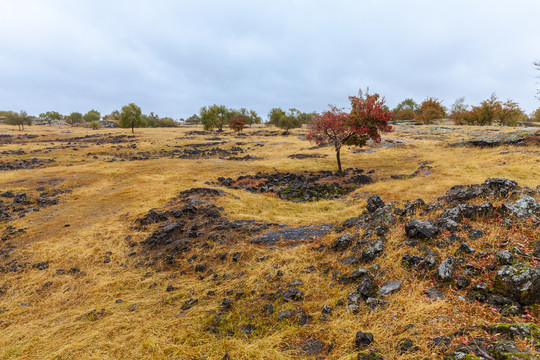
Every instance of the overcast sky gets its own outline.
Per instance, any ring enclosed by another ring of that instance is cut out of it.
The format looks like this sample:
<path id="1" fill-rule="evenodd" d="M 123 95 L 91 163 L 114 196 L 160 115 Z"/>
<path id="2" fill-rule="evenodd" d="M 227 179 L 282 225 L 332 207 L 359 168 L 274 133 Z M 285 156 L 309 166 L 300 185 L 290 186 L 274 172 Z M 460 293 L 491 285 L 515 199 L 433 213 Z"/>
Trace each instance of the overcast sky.
<path id="1" fill-rule="evenodd" d="M 202 106 L 216 104 L 254 109 L 265 118 L 271 107 L 294 108 L 307 112 L 323 110 L 330 104 L 347 107 L 349 96 L 366 87 L 386 97 L 387 104 L 392 108 L 406 98 L 412 98 L 419 103 L 428 96 L 438 97 L 448 108 L 458 97 L 465 96 L 467 104 L 475 105 L 495 92 L 502 100 L 513 98 L 528 113 L 539 107 L 540 103 L 535 97 L 540 74 L 531 63 L 540 59 L 540 0 L 438 0 L 350 0 L 314 1 L 200 0 L 106 1 L 0 0 L 0 110 L 25 110 L 34 115 L 50 110 L 67 114 L 73 111 L 85 112 L 93 108 L 105 114 L 133 101 L 141 107 L 143 112 L 178 118 L 197 113 Z"/>

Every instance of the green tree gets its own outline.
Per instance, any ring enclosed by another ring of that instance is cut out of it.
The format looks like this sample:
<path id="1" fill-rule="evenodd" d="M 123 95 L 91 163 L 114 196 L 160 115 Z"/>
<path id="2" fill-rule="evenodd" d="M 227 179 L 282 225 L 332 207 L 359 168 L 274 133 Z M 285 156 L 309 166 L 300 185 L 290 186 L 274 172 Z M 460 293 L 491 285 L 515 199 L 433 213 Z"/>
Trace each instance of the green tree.
<path id="1" fill-rule="evenodd" d="M 282 109 L 278 108 L 273 108 L 269 113 L 269 123 L 275 126 L 285 130 L 285 135 L 289 134 L 290 129 L 299 128 L 303 125 L 302 120 L 303 113 L 296 109 L 292 107 L 286 114 Z"/>
<path id="2" fill-rule="evenodd" d="M 101 115 L 99 111 L 92 109 L 93 110 L 89 110 L 83 117 L 85 122 L 88 122 L 99 121 L 101 117 Z"/>
<path id="3" fill-rule="evenodd" d="M 222 105 L 217 105 L 215 104 L 208 107 L 202 107 L 200 111 L 200 118 L 205 130 L 211 130 L 215 128 L 220 132 L 223 131 L 223 126 L 228 124 L 231 116 L 233 115 L 231 110 L 229 110 L 226 106 Z"/>
<path id="4" fill-rule="evenodd" d="M 155 118 L 149 115 L 143 114 L 142 116 L 147 123 L 147 127 L 151 127 L 153 128 L 157 127 L 157 122 Z"/>
<path id="5" fill-rule="evenodd" d="M 201 124 L 201 119 L 197 114 L 193 114 L 185 120 L 185 124 L 192 125 L 196 125 Z"/>
<path id="6" fill-rule="evenodd" d="M 71 115 L 66 116 L 65 119 L 66 123 L 72 126 L 76 125 L 74 124 L 82 123 L 84 120 L 83 115 L 79 112 L 73 112 L 69 114 Z"/>
<path id="7" fill-rule="evenodd" d="M 10 111 L 6 113 L 6 124 L 13 125 L 17 125 L 19 130 L 19 131 L 24 130 L 24 125 L 26 125 L 30 126 L 32 123 L 32 117 L 28 115 L 26 111 L 22 110 L 18 113 L 11 111 Z"/>
<path id="8" fill-rule="evenodd" d="M 133 103 L 130 104 L 123 106 L 119 116 L 119 126 L 123 128 L 131 128 L 133 134 L 135 127 L 147 127 L 146 119 L 143 118 L 142 113 L 140 107 Z"/>
<path id="9" fill-rule="evenodd" d="M 262 120 L 260 116 L 258 115 L 256 111 L 250 109 L 248 119 L 248 124 L 250 127 L 254 124 L 260 124 Z"/>
<path id="10" fill-rule="evenodd" d="M 392 111 L 393 112 L 395 116 L 401 111 L 405 110 L 409 110 L 415 112 L 419 111 L 419 105 L 411 98 L 407 98 L 397 105 Z"/>
<path id="11" fill-rule="evenodd" d="M 47 121 L 48 125 L 51 125 L 53 120 L 60 120 L 64 117 L 58 112 L 54 111 L 46 111 L 48 112 L 39 114 L 39 118 L 43 119 L 43 120 Z"/>
<path id="12" fill-rule="evenodd" d="M 155 124 L 159 127 L 177 127 L 178 124 L 176 122 L 173 118 L 169 117 L 164 117 L 162 118 L 157 120 L 157 124 Z"/>
<path id="13" fill-rule="evenodd" d="M 94 130 L 96 130 L 100 128 L 101 127 L 98 121 L 93 121 L 89 123 L 89 127 Z"/>

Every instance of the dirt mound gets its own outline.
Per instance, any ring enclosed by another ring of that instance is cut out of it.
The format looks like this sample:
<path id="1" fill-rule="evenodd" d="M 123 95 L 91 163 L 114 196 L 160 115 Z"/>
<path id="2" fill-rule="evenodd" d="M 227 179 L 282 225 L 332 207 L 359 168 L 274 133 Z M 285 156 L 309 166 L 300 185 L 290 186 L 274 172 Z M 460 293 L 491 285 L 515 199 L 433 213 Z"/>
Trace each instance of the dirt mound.
<path id="1" fill-rule="evenodd" d="M 254 220 L 231 220 L 225 216 L 225 209 L 214 204 L 209 200 L 218 196 L 226 195 L 222 190 L 210 188 L 194 188 L 182 192 L 164 207 L 159 209 L 152 209 L 143 217 L 136 221 L 141 231 L 151 224 L 158 224 L 158 229 L 151 233 L 141 244 L 143 248 L 143 254 L 153 254 L 145 259 L 153 262 L 164 260 L 169 264 L 173 264 L 176 257 L 193 250 L 196 251 L 216 245 L 232 245 L 243 239 L 268 230 L 284 227 L 286 225 Z"/>
<path id="2" fill-rule="evenodd" d="M 253 193 L 274 194 L 282 199 L 296 202 L 315 201 L 325 199 L 335 199 L 343 196 L 353 191 L 363 184 L 367 184 L 372 182 L 371 176 L 367 175 L 360 169 L 347 169 L 341 174 L 336 172 L 328 171 L 293 173 L 277 173 L 267 174 L 259 173 L 255 175 L 249 175 L 241 176 L 236 179 L 219 177 L 217 180 L 217 184 L 235 189 L 242 189 Z"/>
<path id="3" fill-rule="evenodd" d="M 259 160 L 260 158 L 250 155 L 240 156 L 245 153 L 241 147 L 234 146 L 230 149 L 215 147 L 208 149 L 200 149 L 196 147 L 183 149 L 150 151 L 128 152 L 116 152 L 111 158 L 109 154 L 105 154 L 106 160 L 108 162 L 121 161 L 133 161 L 157 159 L 161 158 L 184 159 L 212 159 L 217 158 L 230 161 L 236 161 Z M 92 156 L 97 159 L 99 154 L 93 153 L 88 153 L 87 156 Z M 194 144 L 197 145 L 206 146 L 206 144 Z M 136 145 L 129 148 L 135 149 Z M 117 150 L 121 149 L 119 146 Z"/>
<path id="4" fill-rule="evenodd" d="M 7 161 L 5 160 L 0 160 L 0 171 L 5 171 L 25 169 L 31 169 L 39 167 L 43 167 L 47 164 L 51 163 L 56 161 L 53 159 L 48 159 L 33 158 L 29 159 L 24 159 Z"/>
<path id="5" fill-rule="evenodd" d="M 306 154 L 300 153 L 298 154 L 293 154 L 288 156 L 289 158 L 294 159 L 299 159 L 316 158 L 325 158 L 329 155 L 321 154 Z"/>

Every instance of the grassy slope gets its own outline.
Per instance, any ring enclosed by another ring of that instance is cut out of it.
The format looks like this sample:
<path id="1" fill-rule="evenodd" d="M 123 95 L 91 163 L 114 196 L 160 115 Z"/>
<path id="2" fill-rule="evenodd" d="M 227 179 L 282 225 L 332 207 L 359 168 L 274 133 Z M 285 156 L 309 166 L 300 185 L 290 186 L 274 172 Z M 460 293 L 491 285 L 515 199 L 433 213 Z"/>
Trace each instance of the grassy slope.
<path id="1" fill-rule="evenodd" d="M 242 264 L 224 263 L 212 267 L 216 272 L 233 274 L 232 281 L 199 281 L 196 276 L 181 276 L 178 271 L 162 271 L 134 265 L 135 258 L 126 256 L 131 250 L 124 238 L 131 234 L 136 242 L 147 235 L 132 230 L 133 220 L 155 207 L 163 205 L 180 191 L 215 180 L 219 176 L 231 177 L 261 171 L 334 170 L 334 154 L 330 148 L 307 151 L 312 145 L 295 136 L 283 137 L 240 137 L 232 141 L 265 142 L 247 153 L 264 158 L 260 161 L 238 162 L 219 160 L 183 160 L 162 158 L 154 160 L 107 163 L 84 155 L 89 152 L 114 153 L 111 144 L 78 149 L 54 149 L 46 154 L 36 153 L 25 157 L 55 158 L 57 162 L 40 169 L 0 172 L 0 188 L 37 194 L 36 187 L 56 179 L 62 180 L 57 188 L 72 189 L 74 193 L 62 195 L 60 204 L 32 213 L 12 223 L 28 232 L 12 242 L 18 247 L 11 257 L 30 264 L 50 260 L 50 268 L 44 271 L 29 268 L 18 274 L 10 273 L 0 274 L 0 286 L 6 285 L 7 293 L 0 296 L 0 359 L 170 359 L 219 359 L 227 351 L 236 359 L 273 359 L 294 358 L 300 341 L 313 335 L 336 346 L 329 357 L 337 359 L 352 359 L 352 340 L 357 330 L 373 332 L 381 350 L 393 358 L 399 358 L 392 345 L 406 334 L 405 325 L 415 324 L 419 345 L 427 356 L 427 339 L 467 323 L 486 323 L 496 319 L 478 310 L 463 312 L 463 305 L 447 301 L 431 302 L 421 294 L 430 282 L 414 279 L 395 296 L 387 310 L 371 312 L 365 309 L 353 316 L 340 307 L 327 322 L 317 322 L 303 327 L 262 317 L 248 318 L 259 311 L 255 295 L 247 295 L 242 309 L 230 313 L 227 323 L 232 327 L 254 322 L 258 330 L 249 339 L 238 331 L 232 337 L 217 337 L 204 331 L 228 289 L 263 292 L 278 285 L 273 277 L 277 267 L 285 273 L 283 281 L 302 279 L 307 296 L 301 307 L 317 319 L 323 304 L 333 305 L 350 291 L 317 275 L 300 272 L 308 266 L 338 260 L 336 255 L 325 255 L 311 250 L 312 245 L 303 245 L 289 250 L 272 251 L 246 244 L 239 250 L 248 261 Z M 477 149 L 447 147 L 441 139 L 456 140 L 474 128 L 464 128 L 448 133 L 422 126 L 399 128 L 387 138 L 407 139 L 403 147 L 381 148 L 373 153 L 354 153 L 349 149 L 342 152 L 343 166 L 375 170 L 375 177 L 386 178 L 393 174 L 413 173 L 422 161 L 433 161 L 433 174 L 405 180 L 382 180 L 361 188 L 343 200 L 298 204 L 236 190 L 226 190 L 236 196 L 217 200 L 232 218 L 258 219 L 293 224 L 337 223 L 362 212 L 368 194 L 378 193 L 386 201 L 402 201 L 422 197 L 427 201 L 434 200 L 454 184 L 482 183 L 488 177 L 504 177 L 516 180 L 522 186 L 536 187 L 540 178 L 540 158 L 537 147 Z M 205 139 L 182 139 L 185 129 L 137 129 L 138 151 L 157 149 Z M 391 234 L 386 257 L 378 261 L 389 278 L 408 276 L 398 262 L 405 250 L 399 243 L 401 233 Z M 100 133 L 126 134 L 126 130 L 114 129 L 91 130 L 65 127 L 29 127 L 24 133 L 45 135 L 50 139 Z M 329 154 L 325 159 L 292 160 L 286 157 L 299 151 Z M 45 148 L 45 143 L 1 145 L 0 151 L 22 148 L 28 152 Z M 56 269 L 81 268 L 83 276 L 57 275 Z M 197 306 L 183 313 L 179 307 L 189 298 L 199 298 Z M 106 308 L 105 317 L 94 320 L 86 315 L 91 311 Z M 0 133 L 20 134 L 11 128 L 0 124 Z M 345 272 L 350 269 L 336 262 L 333 269 Z M 102 263 L 107 251 L 112 251 L 110 264 Z M 254 260 L 265 254 L 270 260 L 258 263 Z M 204 295 L 209 289 L 217 292 L 215 298 Z M 169 284 L 174 284 L 175 292 L 164 291 Z M 7 160 L 24 156 L 0 155 Z M 401 359 L 414 359 L 417 355 L 402 355 Z M 51 280 L 53 285 L 43 290 L 43 284 Z M 330 244 L 335 234 L 321 241 Z M 296 308 L 299 304 L 286 304 L 284 308 Z M 242 270 L 246 276 L 235 277 Z"/>

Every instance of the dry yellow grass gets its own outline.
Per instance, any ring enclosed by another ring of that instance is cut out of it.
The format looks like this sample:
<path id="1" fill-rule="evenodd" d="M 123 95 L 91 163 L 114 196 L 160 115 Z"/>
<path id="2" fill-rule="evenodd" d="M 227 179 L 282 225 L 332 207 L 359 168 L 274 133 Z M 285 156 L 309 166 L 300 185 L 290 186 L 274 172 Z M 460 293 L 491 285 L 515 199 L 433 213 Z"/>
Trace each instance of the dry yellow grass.
<path id="1" fill-rule="evenodd" d="M 248 129 L 246 137 L 221 136 L 230 143 L 219 146 L 229 147 L 240 141 L 253 149 L 247 152 L 263 159 L 243 162 L 216 159 L 192 160 L 161 158 L 140 161 L 106 162 L 102 160 L 118 151 L 130 152 L 172 149 L 176 145 L 203 142 L 204 138 L 186 138 L 185 133 L 198 128 L 156 129 L 136 129 L 137 149 L 115 149 L 113 144 L 96 145 L 91 143 L 85 149 L 60 148 L 56 139 L 95 134 L 132 135 L 125 129 L 103 129 L 95 131 L 82 128 L 33 126 L 22 132 L 41 136 L 20 144 L 0 145 L 0 151 L 23 149 L 27 155 L 0 155 L 2 160 L 36 157 L 57 160 L 43 168 L 0 172 L 0 192 L 11 190 L 37 195 L 36 188 L 58 180 L 57 188 L 70 189 L 73 193 L 61 195 L 59 204 L 33 212 L 8 224 L 27 229 L 26 233 L 12 240 L 16 248 L 1 264 L 13 259 L 29 265 L 21 273 L 0 272 L 0 283 L 6 290 L 0 297 L 0 359 L 221 359 L 227 351 L 233 359 L 289 359 L 306 357 L 299 353 L 299 342 L 313 336 L 335 345 L 328 359 L 353 359 L 355 352 L 351 345 L 357 330 L 373 332 L 376 340 L 373 348 L 381 350 L 390 359 L 418 359 L 418 353 L 399 355 L 394 345 L 404 336 L 414 339 L 423 357 L 436 358 L 426 340 L 458 328 L 466 322 L 479 323 L 492 319 L 487 314 L 464 310 L 465 305 L 448 301 L 430 301 L 422 293 L 430 281 L 410 278 L 403 290 L 391 297 L 387 308 L 374 310 L 363 308 L 354 316 L 335 304 L 351 290 L 331 278 L 332 271 L 350 272 L 351 268 L 339 263 L 339 254 L 322 253 L 312 249 L 315 243 L 288 249 L 271 250 L 246 243 L 241 246 L 243 262 L 217 264 L 211 268 L 217 273 L 233 275 L 229 281 L 199 280 L 196 275 L 182 275 L 179 269 L 162 270 L 138 265 L 138 256 L 127 256 L 132 250 L 125 238 L 132 235 L 134 241 L 142 241 L 149 233 L 133 230 L 133 222 L 153 208 L 162 206 L 181 191 L 215 181 L 219 176 L 232 177 L 259 172 L 318 170 L 335 170 L 335 158 L 331 148 L 308 150 L 314 145 L 300 139 L 303 130 L 296 130 L 288 137 L 269 137 L 252 135 L 258 128 Z M 379 194 L 386 201 L 404 201 L 422 197 L 427 202 L 435 199 L 453 185 L 480 183 L 490 176 L 515 179 L 522 186 L 536 187 L 540 182 L 540 149 L 536 147 L 519 148 L 511 146 L 482 149 L 447 146 L 447 141 L 455 141 L 480 129 L 448 126 L 451 131 L 429 126 L 401 126 L 385 138 L 406 140 L 401 146 L 375 148 L 375 152 L 356 153 L 350 148 L 342 152 L 343 166 L 375 171 L 374 176 L 380 180 L 360 188 L 343 199 L 304 203 L 295 203 L 239 190 L 225 189 L 231 196 L 215 199 L 217 205 L 223 206 L 231 219 L 257 219 L 294 225 L 336 223 L 361 213 L 370 194 Z M 289 322 L 278 322 L 274 316 L 261 316 L 259 295 L 293 280 L 302 280 L 306 296 L 302 304 L 287 304 L 276 307 L 277 311 L 300 307 L 315 318 L 311 324 L 303 327 Z M 223 316 L 227 327 L 236 329 L 232 336 L 217 336 L 205 330 L 213 319 L 227 289 L 246 291 L 241 308 Z M 376 261 L 386 274 L 384 279 L 410 277 L 399 261 L 406 250 L 402 245 L 402 233 L 391 233 L 385 257 Z M 425 161 L 430 161 L 431 174 L 400 180 L 389 179 L 391 174 L 411 174 Z M 322 263 L 333 268 L 326 279 L 302 269 Z M 288 156 L 296 153 L 317 153 L 329 156 L 322 159 L 291 160 Z M 318 320 L 323 303 L 334 307 L 336 312 L 326 321 Z M 248 337 L 236 330 L 249 322 L 255 325 L 254 335 Z M 195 307 L 182 312 L 181 305 L 189 298 L 200 299 Z M 50 267 L 42 272 L 29 266 L 41 261 L 50 261 Z M 20 132 L 0 124 L 0 133 L 18 136 Z M 57 274 L 58 268 L 67 271 L 74 267 L 82 270 L 77 274 Z M 106 309 L 103 317 L 95 318 L 89 313 Z M 223 248 L 208 249 L 207 257 L 219 253 Z M 329 245 L 336 236 L 331 234 L 321 242 Z M 276 280 L 276 270 L 282 270 L 285 276 Z M 260 263 L 255 260 L 264 254 L 268 258 Z M 86 153 L 100 154 L 97 161 Z M 164 291 L 171 283 L 176 291 Z M 105 256 L 110 256 L 111 263 L 103 263 Z M 215 291 L 217 296 L 207 296 L 209 290 Z"/>

